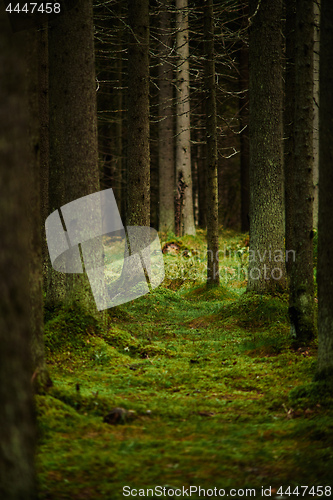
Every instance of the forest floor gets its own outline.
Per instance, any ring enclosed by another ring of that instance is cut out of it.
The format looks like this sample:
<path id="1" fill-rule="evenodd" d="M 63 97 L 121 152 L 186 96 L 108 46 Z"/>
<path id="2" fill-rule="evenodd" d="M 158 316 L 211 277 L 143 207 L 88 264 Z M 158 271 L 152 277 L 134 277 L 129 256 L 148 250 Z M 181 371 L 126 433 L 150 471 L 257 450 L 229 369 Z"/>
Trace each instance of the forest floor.
<path id="1" fill-rule="evenodd" d="M 108 311 L 109 328 L 103 332 L 94 319 L 76 308 L 60 309 L 46 313 L 46 347 L 50 371 L 54 385 L 46 395 L 36 396 L 39 427 L 39 446 L 37 459 L 40 499 L 47 500 L 73 499 L 116 500 L 137 495 L 151 498 L 227 496 L 238 499 L 247 497 L 296 498 L 330 497 L 333 484 L 333 393 L 324 383 L 312 382 L 316 367 L 317 343 L 294 349 L 289 336 L 287 295 L 271 297 L 245 293 L 246 237 L 224 231 L 221 235 L 222 284 L 216 289 L 205 289 L 204 233 L 194 238 L 170 239 L 165 247 L 166 280 L 161 286 L 148 295 Z M 115 407 L 121 407 L 136 413 L 118 425 L 103 423 L 103 417 Z"/>

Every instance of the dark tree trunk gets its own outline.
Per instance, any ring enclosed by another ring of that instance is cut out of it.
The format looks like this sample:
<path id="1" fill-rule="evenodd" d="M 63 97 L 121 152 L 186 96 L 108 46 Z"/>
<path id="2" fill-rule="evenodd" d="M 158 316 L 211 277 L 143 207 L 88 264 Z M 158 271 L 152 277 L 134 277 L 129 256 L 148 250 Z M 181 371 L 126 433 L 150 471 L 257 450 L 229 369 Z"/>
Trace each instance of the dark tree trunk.
<path id="1" fill-rule="evenodd" d="M 43 262 L 43 290 L 47 291 L 48 263 L 49 261 L 45 230 L 45 221 L 49 213 L 49 202 L 48 198 L 49 182 L 49 89 L 48 66 L 48 34 L 47 25 L 45 25 L 37 31 L 37 38 L 38 84 L 39 110 L 40 144 L 39 151 L 40 173 L 40 189 L 41 211 L 42 256 Z"/>
<path id="2" fill-rule="evenodd" d="M 169 1 L 163 0 L 160 12 L 160 47 L 159 52 L 160 56 L 159 73 L 159 140 L 158 144 L 159 164 L 159 231 L 175 231 L 175 221 L 174 202 L 175 186 L 174 163 L 174 142 L 173 119 L 173 72 L 170 58 L 172 49 L 171 28 L 171 14 L 168 10 Z"/>
<path id="3" fill-rule="evenodd" d="M 128 140 L 127 163 L 127 202 L 126 225 L 150 226 L 150 162 L 149 139 L 149 4 L 148 0 L 128 0 L 129 41 L 128 62 Z"/>
<path id="4" fill-rule="evenodd" d="M 318 272 L 317 276 L 318 286 L 318 303 L 319 307 L 318 320 L 318 377 L 324 377 L 333 376 L 333 277 L 332 273 L 333 251 L 333 199 L 332 195 L 333 189 L 333 143 L 332 139 L 333 121 L 333 66 L 332 62 L 333 54 L 333 3 L 329 0 L 321 0 L 321 21 L 320 58 L 320 80 L 319 143 L 320 147 L 319 154 L 319 197 L 318 258 Z"/>
<path id="5" fill-rule="evenodd" d="M 308 342 L 314 336 L 314 291 L 313 268 L 313 133 L 313 26 L 314 22 L 313 9 L 313 0 L 296 0 L 296 39 L 295 62 L 295 104 L 294 127 L 294 162 L 291 199 L 293 219 L 292 223 L 293 235 L 292 241 L 295 258 L 291 265 L 289 313 L 291 324 L 291 333 L 298 343 Z"/>
<path id="6" fill-rule="evenodd" d="M 122 215 L 125 214 L 124 203 L 123 176 L 123 98 L 122 86 L 123 78 L 123 59 L 122 55 L 123 41 L 123 23 L 121 19 L 122 13 L 122 4 L 119 2 L 118 9 L 118 14 L 119 18 L 117 21 L 117 27 L 118 31 L 117 36 L 117 44 L 119 52 L 120 52 L 117 58 L 115 66 L 116 78 L 118 87 L 115 100 L 116 104 L 117 118 L 116 117 L 115 136 L 115 159 L 114 174 L 115 178 L 114 183 L 114 191 L 119 211 Z"/>
<path id="7" fill-rule="evenodd" d="M 27 33 L 27 48 L 28 76 L 27 80 L 28 86 L 29 113 L 30 117 L 29 126 L 30 147 L 29 156 L 29 170 L 31 178 L 31 193 L 28 213 L 31 219 L 30 261 L 30 274 L 29 279 L 30 293 L 32 337 L 33 378 L 35 390 L 42 393 L 52 384 L 45 361 L 44 340 L 43 282 L 42 235 L 44 231 L 44 220 L 42 224 L 41 216 L 43 212 L 41 208 L 41 195 L 42 189 L 41 185 L 43 178 L 41 174 L 41 158 L 45 160 L 41 134 L 40 117 L 43 118 L 40 108 L 42 101 L 39 97 L 40 86 L 39 82 L 40 68 L 38 56 L 40 37 L 40 33 L 35 29 L 30 29 Z"/>
<path id="8" fill-rule="evenodd" d="M 318 229 L 318 205 L 319 201 L 318 196 L 319 168 L 319 93 L 319 81 L 320 39 L 320 0 L 314 0 L 314 28 L 313 63 L 313 79 L 314 77 L 313 94 L 314 98 L 313 103 L 314 114 L 313 127 L 313 173 L 314 195 L 313 220 L 313 225 L 315 229 Z"/>
<path id="9" fill-rule="evenodd" d="M 282 0 L 263 0 L 258 4 L 258 0 L 250 0 L 250 22 L 249 43 L 250 85 L 249 90 L 250 108 L 250 244 L 248 290 L 260 293 L 268 293 L 285 288 L 285 274 L 283 200 L 282 141 L 282 102 L 283 98 L 282 75 Z"/>
<path id="10" fill-rule="evenodd" d="M 48 215 L 61 207 L 65 202 L 65 165 L 63 155 L 61 151 L 62 147 L 66 140 L 65 127 L 66 111 L 63 107 L 61 101 L 62 96 L 61 87 L 65 85 L 61 82 L 62 78 L 61 52 L 60 42 L 57 36 L 59 28 L 53 23 L 49 26 L 48 33 L 49 77 L 49 161 L 48 165 L 49 169 L 48 188 Z M 46 265 L 47 269 L 47 280 L 46 299 L 45 303 L 47 307 L 52 307 L 61 302 L 65 299 L 66 282 L 65 275 L 53 269 L 48 254 L 47 255 Z M 59 82 L 61 86 L 58 88 Z"/>
<path id="11" fill-rule="evenodd" d="M 207 179 L 205 167 L 206 157 L 206 144 L 202 143 L 197 144 L 197 160 L 196 158 L 197 166 L 197 172 L 198 194 L 198 209 L 199 213 L 198 218 L 198 223 L 199 227 L 203 229 L 207 227 L 207 208 L 206 191 L 207 193 L 206 184 Z M 199 137 L 199 141 L 203 140 L 200 133 Z"/>
<path id="12" fill-rule="evenodd" d="M 284 159 L 285 189 L 285 245 L 287 253 L 286 269 L 289 276 L 293 262 L 292 253 L 287 252 L 294 250 L 294 205 L 293 201 L 294 185 L 295 153 L 294 121 L 295 117 L 295 61 L 296 39 L 296 0 L 285 0 L 286 14 L 285 34 L 286 40 L 286 59 L 285 82 L 284 128 Z"/>
<path id="13" fill-rule="evenodd" d="M 0 19 L 0 215 L 1 250 L 0 255 L 0 441 L 0 498 L 6 500 L 33 500 L 37 499 L 34 464 L 35 442 L 35 424 L 31 383 L 32 368 L 31 359 L 31 336 L 29 278 L 30 222 L 28 215 L 30 196 L 29 148 L 27 133 L 29 125 L 28 105 L 25 92 L 27 69 L 25 50 L 27 43 L 26 32 L 12 34 L 6 14 L 1 7 Z"/>
<path id="14" fill-rule="evenodd" d="M 239 83 L 239 90 L 241 93 L 239 100 L 239 113 L 240 135 L 240 163 L 241 197 L 241 232 L 249 232 L 250 191 L 249 180 L 249 91 L 249 51 L 248 44 L 241 40 L 238 55 Z M 248 14 L 248 10 L 247 5 L 243 4 L 242 13 L 242 24 L 243 28 L 247 22 Z"/>
<path id="15" fill-rule="evenodd" d="M 217 127 L 216 94 L 214 41 L 214 21 L 213 0 L 204 0 L 204 33 L 205 71 L 206 111 L 206 130 L 207 152 L 206 162 L 207 188 L 206 206 L 207 210 L 207 286 L 219 286 L 219 259 L 218 252 L 219 248 L 218 235 L 218 186 L 217 167 L 218 163 L 217 140 Z"/>
<path id="16" fill-rule="evenodd" d="M 64 204 L 93 193 L 99 191 L 98 150 L 97 141 L 97 117 L 95 68 L 92 1 L 80 0 L 76 6 L 51 23 L 49 30 L 50 78 L 50 187 L 54 195 L 50 201 L 50 212 Z M 66 274 L 66 302 L 78 301 L 99 320 L 103 315 L 96 310 L 87 273 Z"/>

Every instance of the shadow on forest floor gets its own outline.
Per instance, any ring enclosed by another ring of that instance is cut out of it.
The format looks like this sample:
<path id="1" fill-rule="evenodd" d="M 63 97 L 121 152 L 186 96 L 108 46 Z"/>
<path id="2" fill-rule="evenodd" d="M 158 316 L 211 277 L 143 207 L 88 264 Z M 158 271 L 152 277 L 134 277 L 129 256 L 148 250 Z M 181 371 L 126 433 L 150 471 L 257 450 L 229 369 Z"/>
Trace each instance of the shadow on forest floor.
<path id="1" fill-rule="evenodd" d="M 37 408 L 39 423 L 39 451 L 37 460 L 41 500 L 57 500 L 68 499 L 115 500 L 126 497 L 130 489 L 137 489 L 137 496 L 156 498 L 174 496 L 200 498 L 195 487 L 214 491 L 237 498 L 262 497 L 262 486 L 271 498 L 288 498 L 293 492 L 303 498 L 312 498 L 322 491 L 327 498 L 332 481 L 333 457 L 333 398 L 324 386 L 312 383 L 316 361 L 316 342 L 299 350 L 291 348 L 287 312 L 288 302 L 285 296 L 268 297 L 246 294 L 242 278 L 224 281 L 218 289 L 206 290 L 201 279 L 188 277 L 190 268 L 203 273 L 205 262 L 198 253 L 203 252 L 203 237 L 191 241 L 177 240 L 180 251 L 165 255 L 166 266 L 173 262 L 172 272 L 182 267 L 183 276 L 168 276 L 162 286 L 150 294 L 110 310 L 108 332 L 103 332 L 93 320 L 78 309 L 61 309 L 49 316 L 46 326 L 46 346 L 50 370 L 54 385 L 47 395 L 37 396 Z M 221 242 L 230 248 L 222 262 L 232 277 L 240 260 L 243 266 L 244 236 L 223 233 Z M 135 411 L 134 417 L 117 426 L 104 423 L 102 418 L 115 406 Z M 182 249 L 192 252 L 184 261 L 178 260 Z"/>

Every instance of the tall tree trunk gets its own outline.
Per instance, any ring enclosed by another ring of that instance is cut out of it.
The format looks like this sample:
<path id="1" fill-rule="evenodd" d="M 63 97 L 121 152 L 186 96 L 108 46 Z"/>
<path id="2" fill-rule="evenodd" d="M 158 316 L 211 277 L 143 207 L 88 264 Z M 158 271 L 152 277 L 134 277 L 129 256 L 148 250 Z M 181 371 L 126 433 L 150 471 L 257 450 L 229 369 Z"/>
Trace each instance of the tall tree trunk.
<path id="1" fill-rule="evenodd" d="M 65 130 L 65 121 L 67 117 L 67 110 L 63 108 L 60 101 L 64 90 L 61 93 L 61 97 L 59 92 L 63 86 L 62 81 L 61 49 L 59 40 L 57 36 L 57 27 L 54 22 L 49 25 L 48 34 L 49 76 L 49 148 L 48 210 L 48 214 L 52 213 L 65 204 L 65 165 L 63 155 L 61 151 L 63 143 L 67 140 Z M 66 279 L 65 274 L 57 271 L 52 267 L 48 253 L 47 256 L 47 280 L 46 299 L 45 303 L 47 307 L 52 307 L 64 301 L 66 292 Z"/>
<path id="2" fill-rule="evenodd" d="M 40 173 L 40 185 L 41 217 L 42 247 L 43 271 L 43 290 L 47 291 L 48 269 L 48 265 L 49 261 L 45 230 L 45 221 L 49 213 L 49 198 L 48 200 L 49 190 L 49 89 L 48 66 L 48 33 L 47 24 L 37 30 L 38 40 L 38 53 L 37 57 L 38 65 L 38 86 L 39 108 L 40 144 L 39 151 Z"/>
<path id="3" fill-rule="evenodd" d="M 49 72 L 50 86 L 50 186 L 55 195 L 52 199 L 51 212 L 62 205 L 99 191 L 96 89 L 93 28 L 92 0 L 80 0 L 76 6 L 52 22 L 49 31 L 50 35 L 49 40 L 50 68 Z M 96 310 L 90 284 L 86 273 L 66 274 L 66 302 L 78 301 L 89 313 L 102 320 L 104 315 Z M 59 182 L 60 187 L 56 189 L 54 182 Z M 96 247 L 96 259 L 100 250 Z"/>
<path id="4" fill-rule="evenodd" d="M 293 249 L 295 253 L 295 258 L 291 265 L 289 313 L 291 324 L 291 334 L 300 344 L 308 341 L 314 336 L 314 292 L 313 269 L 313 26 L 314 22 L 313 9 L 313 0 L 296 0 L 296 40 L 295 63 L 295 104 L 294 127 L 294 139 L 295 143 L 294 158 L 292 205 L 293 221 Z"/>
<path id="5" fill-rule="evenodd" d="M 332 139 L 333 121 L 333 66 L 332 62 L 333 54 L 333 3 L 329 0 L 321 0 L 321 18 L 320 25 L 321 29 L 320 50 L 320 75 L 319 148 L 319 208 L 318 247 L 318 270 L 317 274 L 318 288 L 318 366 L 317 377 L 333 376 L 333 277 L 332 272 L 333 250 L 333 199 L 332 195 L 333 189 L 333 143 Z"/>
<path id="6" fill-rule="evenodd" d="M 207 286 L 219 286 L 219 257 L 218 252 L 219 248 L 218 235 L 218 186 L 217 167 L 218 163 L 217 138 L 216 88 L 215 75 L 214 31 L 214 19 L 213 0 L 204 0 L 204 28 L 205 76 L 206 106 L 206 130 L 207 152 L 206 162 L 207 184 L 207 196 L 206 200 L 207 212 Z"/>
<path id="7" fill-rule="evenodd" d="M 285 189 L 285 244 L 287 253 L 286 268 L 289 277 L 294 258 L 288 256 L 293 254 L 287 251 L 293 251 L 295 246 L 294 241 L 294 205 L 293 201 L 294 185 L 295 153 L 294 121 L 295 117 L 295 61 L 296 39 L 296 0 L 285 0 L 286 14 L 285 36 L 286 38 L 286 60 L 285 83 L 285 97 L 284 120 L 284 159 Z"/>
<path id="8" fill-rule="evenodd" d="M 207 145 L 203 143 L 203 138 L 200 131 L 198 140 L 201 141 L 202 139 L 202 143 L 197 144 L 197 156 L 196 160 L 197 166 L 198 197 L 198 223 L 199 227 L 203 229 L 207 227 L 207 201 L 206 197 L 207 193 L 206 185 L 207 179 L 205 167 L 206 159 L 206 153 Z"/>
<path id="9" fill-rule="evenodd" d="M 32 350 L 34 377 L 34 387 L 37 392 L 43 392 L 48 386 L 52 385 L 45 359 L 44 340 L 43 282 L 42 229 L 43 225 L 41 219 L 41 194 L 42 190 L 41 185 L 43 178 L 41 174 L 41 157 L 44 152 L 41 137 L 40 117 L 44 117 L 40 111 L 41 101 L 39 94 L 40 87 L 39 83 L 40 67 L 38 57 L 40 34 L 36 29 L 30 29 L 27 33 L 27 58 L 29 71 L 27 80 L 28 84 L 29 114 L 30 114 L 29 129 L 30 144 L 29 167 L 31 178 L 31 192 L 29 210 L 31 232 L 30 265 L 30 274 L 29 279 L 30 293 L 32 337 Z"/>
<path id="10" fill-rule="evenodd" d="M 149 139 L 149 4 L 148 0 L 128 0 L 129 43 L 128 60 L 128 141 L 127 164 L 127 202 L 126 225 L 150 226 L 150 162 Z"/>
<path id="11" fill-rule="evenodd" d="M 125 215 L 124 205 L 123 174 L 123 94 L 122 88 L 123 74 L 123 59 L 122 55 L 123 41 L 123 23 L 121 18 L 122 14 L 122 5 L 120 2 L 118 6 L 117 35 L 117 43 L 119 54 L 117 57 L 115 68 L 118 87 L 116 95 L 116 107 L 117 113 L 115 131 L 115 142 L 116 152 L 115 156 L 116 160 L 115 169 L 115 181 L 114 192 L 120 214 Z"/>
<path id="12" fill-rule="evenodd" d="M 319 171 L 319 65 L 320 53 L 319 55 L 320 47 L 320 0 L 314 0 L 314 34 L 313 57 L 313 74 L 314 82 L 313 93 L 314 101 L 313 106 L 314 110 L 313 131 L 313 175 L 314 193 L 313 224 L 314 228 L 318 229 L 318 193 Z"/>
<path id="13" fill-rule="evenodd" d="M 159 168 L 159 231 L 175 231 L 174 192 L 175 186 L 174 163 L 174 145 L 173 141 L 174 137 L 173 126 L 173 72 L 170 58 L 172 49 L 171 30 L 171 14 L 168 8 L 169 4 L 168 0 L 163 0 L 161 5 L 160 16 L 160 35 L 159 40 L 160 44 L 159 53 L 161 61 L 159 65 L 159 138 L 158 148 Z"/>
<path id="14" fill-rule="evenodd" d="M 282 34 L 281 30 L 282 8 L 282 0 L 250 0 L 250 15 L 251 25 L 249 35 L 250 84 L 249 88 L 250 108 L 250 249 L 249 261 L 248 290 L 260 293 L 269 293 L 285 287 L 284 227 L 283 214 L 282 132 Z"/>
<path id="15" fill-rule="evenodd" d="M 25 90 L 27 69 L 25 53 L 27 43 L 26 32 L 12 34 L 3 5 L 0 10 L 0 226 L 1 241 L 0 262 L 0 444 L 0 498 L 8 500 L 16 500 L 20 499 L 33 500 L 37 499 L 34 464 L 35 442 L 35 425 L 31 384 L 31 335 L 29 281 L 29 266 L 30 230 L 28 212 L 30 191 L 29 150 L 27 135 L 29 120 Z"/>
<path id="16" fill-rule="evenodd" d="M 239 75 L 238 79 L 239 85 L 239 92 L 241 92 L 239 99 L 239 113 L 240 135 L 240 162 L 241 198 L 241 232 L 249 232 L 250 189 L 249 182 L 249 91 L 249 51 L 248 44 L 241 40 L 238 52 L 238 63 Z M 248 11 L 247 4 L 242 3 L 242 27 L 244 28 L 248 18 Z"/>
<path id="17" fill-rule="evenodd" d="M 177 91 L 176 110 L 176 173 L 177 205 L 176 221 L 178 225 L 178 233 L 182 235 L 186 234 L 195 235 L 195 229 L 193 209 L 191 162 L 190 123 L 190 94 L 189 55 L 188 0 L 176 0 L 176 45 L 177 55 L 176 84 Z"/>

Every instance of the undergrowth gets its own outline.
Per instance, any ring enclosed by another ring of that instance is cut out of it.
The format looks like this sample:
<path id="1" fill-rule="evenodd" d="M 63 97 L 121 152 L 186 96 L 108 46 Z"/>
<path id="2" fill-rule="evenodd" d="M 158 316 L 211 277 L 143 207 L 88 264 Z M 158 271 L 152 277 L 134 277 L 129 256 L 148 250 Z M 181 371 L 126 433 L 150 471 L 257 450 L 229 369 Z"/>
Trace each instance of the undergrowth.
<path id="1" fill-rule="evenodd" d="M 261 488 L 271 488 L 271 498 L 278 498 L 279 486 L 294 488 L 298 485 L 330 485 L 333 462 L 332 413 L 333 403 L 331 386 L 313 379 L 316 363 L 316 342 L 296 350 L 289 339 L 288 298 L 282 295 L 273 297 L 246 293 L 242 276 L 225 281 L 217 288 L 206 289 L 203 279 L 183 280 L 179 268 L 205 267 L 205 262 L 186 263 L 197 253 L 204 252 L 204 233 L 195 238 L 171 239 L 187 257 L 165 255 L 166 266 L 173 259 L 173 275 L 148 295 L 109 310 L 107 331 L 93 318 L 78 308 L 61 307 L 47 312 L 46 349 L 53 385 L 47 394 L 36 398 L 39 427 L 39 452 L 37 462 L 41 500 L 84 499 L 123 499 L 123 486 L 138 489 L 165 487 L 166 496 L 172 496 L 177 488 L 190 487 L 236 489 L 256 488 L 256 497 L 261 496 Z M 222 233 L 220 245 L 228 247 L 222 266 L 236 269 L 235 253 L 244 248 L 245 236 Z M 134 418 L 119 425 L 103 423 L 104 416 L 116 406 L 133 411 Z M 200 498 L 194 492 L 190 498 Z"/>

